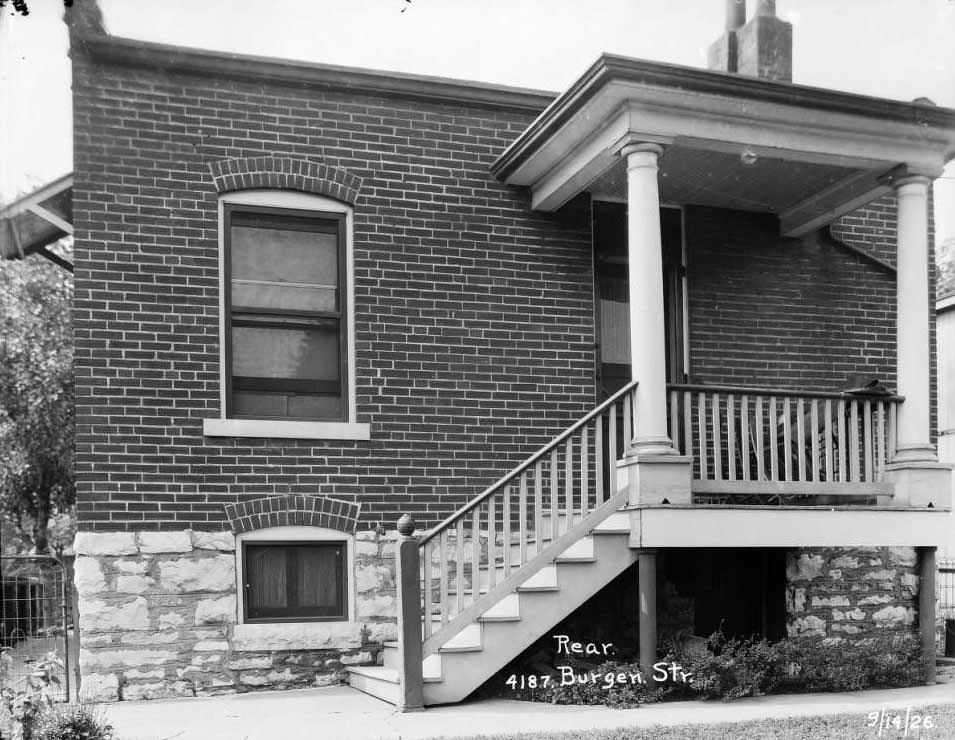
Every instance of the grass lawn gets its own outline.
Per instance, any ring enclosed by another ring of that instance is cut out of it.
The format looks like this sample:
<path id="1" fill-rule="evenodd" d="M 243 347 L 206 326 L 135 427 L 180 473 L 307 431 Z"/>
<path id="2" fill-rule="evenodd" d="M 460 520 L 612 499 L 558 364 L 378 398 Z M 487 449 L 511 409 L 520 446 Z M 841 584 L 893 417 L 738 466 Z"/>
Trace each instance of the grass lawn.
<path id="1" fill-rule="evenodd" d="M 910 726 L 905 734 L 905 710 L 887 710 L 882 722 L 881 732 L 875 721 L 870 725 L 868 714 L 859 712 L 817 717 L 775 718 L 765 720 L 705 725 L 650 726 L 644 727 L 505 735 L 479 735 L 467 740 L 831 740 L 894 740 L 902 738 L 914 738 L 938 740 L 950 740 L 955 737 L 955 703 L 914 708 L 910 711 Z M 913 719 L 917 714 L 923 723 L 927 717 L 931 720 L 932 728 L 912 728 Z M 899 714 L 898 729 L 892 721 Z"/>

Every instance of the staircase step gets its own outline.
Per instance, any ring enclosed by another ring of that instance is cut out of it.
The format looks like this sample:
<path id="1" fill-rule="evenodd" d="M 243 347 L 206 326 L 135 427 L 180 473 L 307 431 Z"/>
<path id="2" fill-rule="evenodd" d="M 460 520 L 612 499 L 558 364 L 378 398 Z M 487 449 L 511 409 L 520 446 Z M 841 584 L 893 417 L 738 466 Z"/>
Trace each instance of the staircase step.
<path id="1" fill-rule="evenodd" d="M 592 534 L 629 534 L 631 530 L 630 514 L 625 511 L 619 511 L 612 514 L 599 524 L 592 530 Z"/>
<path id="2" fill-rule="evenodd" d="M 483 650 L 482 629 L 480 623 L 474 622 L 463 628 L 460 632 L 439 648 L 439 652 L 473 652 Z"/>
<path id="3" fill-rule="evenodd" d="M 442 680 L 441 667 L 441 657 L 438 653 L 425 658 L 422 662 L 423 682 L 438 682 Z M 392 670 L 397 673 L 400 661 L 400 656 L 398 642 L 394 641 L 389 641 L 384 643 L 383 657 L 384 667 Z"/>
<path id="4" fill-rule="evenodd" d="M 543 591 L 555 591 L 559 589 L 557 573 L 557 569 L 555 565 L 548 565 L 533 575 L 516 589 L 520 592 Z"/>
<path id="5" fill-rule="evenodd" d="M 351 667 L 347 669 L 349 674 L 349 684 L 354 688 L 395 705 L 399 703 L 400 696 L 399 677 L 398 670 L 394 668 L 374 666 L 367 667 Z"/>
<path id="6" fill-rule="evenodd" d="M 555 562 L 593 562 L 595 559 L 594 542 L 592 537 L 583 537 L 563 551 L 555 560 Z"/>
<path id="7" fill-rule="evenodd" d="M 516 593 L 512 593 L 504 598 L 486 611 L 479 617 L 480 621 L 513 621 L 520 620 L 520 601 L 519 597 Z"/>

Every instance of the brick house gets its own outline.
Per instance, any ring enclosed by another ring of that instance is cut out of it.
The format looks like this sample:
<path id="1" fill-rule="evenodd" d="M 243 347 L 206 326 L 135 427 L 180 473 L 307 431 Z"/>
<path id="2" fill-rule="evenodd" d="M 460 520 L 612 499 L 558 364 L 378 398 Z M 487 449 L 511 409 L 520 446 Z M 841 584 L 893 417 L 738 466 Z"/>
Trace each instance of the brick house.
<path id="1" fill-rule="evenodd" d="M 790 81 L 790 29 L 763 0 L 749 22 L 734 10 L 705 70 L 604 55 L 560 96 L 491 85 L 187 49 L 110 37 L 87 5 L 70 10 L 75 131 L 73 188 L 79 533 L 75 548 L 85 691 L 112 700 L 321 684 L 342 680 L 402 706 L 458 701 L 611 581 L 639 599 L 639 659 L 651 664 L 677 598 L 684 631 L 705 635 L 722 623 L 731 631 L 841 638 L 921 629 L 925 650 L 934 650 L 933 555 L 951 506 L 948 469 L 934 453 L 929 185 L 955 151 L 955 111 L 794 85 Z"/>

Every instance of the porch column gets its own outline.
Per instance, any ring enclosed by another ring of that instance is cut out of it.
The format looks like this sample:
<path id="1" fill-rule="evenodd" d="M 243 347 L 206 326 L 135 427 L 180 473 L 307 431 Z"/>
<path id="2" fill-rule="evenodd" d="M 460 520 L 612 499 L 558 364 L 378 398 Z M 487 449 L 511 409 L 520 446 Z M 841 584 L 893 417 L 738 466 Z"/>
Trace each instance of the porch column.
<path id="1" fill-rule="evenodd" d="M 655 550 L 640 550 L 638 557 L 639 639 L 639 661 L 646 680 L 650 683 L 652 674 L 652 667 L 656 662 L 657 634 L 657 613 L 656 570 L 657 554 Z"/>
<path id="2" fill-rule="evenodd" d="M 628 190 L 628 264 L 631 367 L 633 379 L 639 381 L 635 396 L 635 416 L 632 445 L 634 454 L 674 454 L 673 446 L 667 432 L 664 302 L 662 272 L 662 244 L 660 226 L 660 207 L 657 176 L 658 170 L 657 161 L 664 148 L 654 143 L 635 143 L 624 146 L 620 154 L 626 158 Z"/>
<path id="3" fill-rule="evenodd" d="M 898 393 L 906 399 L 899 407 L 897 419 L 897 450 L 893 463 L 936 462 L 937 457 L 930 441 L 929 315 L 931 310 L 928 283 L 928 188 L 931 180 L 922 174 L 898 179 L 894 184 L 897 200 L 897 381 Z"/>

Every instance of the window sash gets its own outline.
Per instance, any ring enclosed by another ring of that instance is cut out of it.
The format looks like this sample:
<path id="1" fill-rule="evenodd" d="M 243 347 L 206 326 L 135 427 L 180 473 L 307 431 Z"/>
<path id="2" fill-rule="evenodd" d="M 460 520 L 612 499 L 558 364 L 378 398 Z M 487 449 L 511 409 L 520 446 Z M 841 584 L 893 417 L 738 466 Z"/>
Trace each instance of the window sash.
<path id="1" fill-rule="evenodd" d="M 348 587 L 346 574 L 347 558 L 347 541 L 312 540 L 308 541 L 256 541 L 243 544 L 243 565 L 244 621 L 248 623 L 267 622 L 343 621 L 348 620 Z M 339 549 L 341 555 L 335 559 L 333 588 L 337 588 L 339 599 L 332 606 L 318 607 L 301 607 L 299 595 L 305 592 L 300 577 L 308 570 L 301 561 L 305 548 Z M 284 589 L 285 607 L 252 607 L 252 585 L 255 574 L 251 571 L 254 551 L 259 548 L 271 548 L 283 551 L 285 556 Z"/>
<path id="2" fill-rule="evenodd" d="M 347 285 L 346 214 L 226 203 L 224 207 L 224 345 L 227 418 L 271 418 L 300 420 L 347 421 L 349 412 L 348 395 L 348 326 L 344 318 L 347 314 Z M 337 235 L 338 311 L 303 311 L 292 309 L 266 309 L 255 307 L 232 305 L 232 274 L 231 265 L 233 225 L 247 225 L 257 223 L 256 218 L 267 220 L 284 230 L 296 230 Z M 235 376 L 233 372 L 233 326 L 290 329 L 326 329 L 338 332 L 339 360 L 339 381 L 307 379 L 287 379 Z M 319 416 L 270 415 L 265 414 L 243 415 L 234 412 L 234 391 L 270 392 L 338 398 L 338 413 Z"/>

